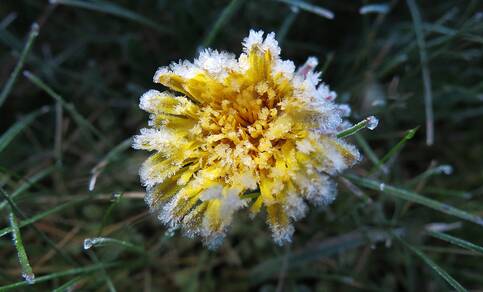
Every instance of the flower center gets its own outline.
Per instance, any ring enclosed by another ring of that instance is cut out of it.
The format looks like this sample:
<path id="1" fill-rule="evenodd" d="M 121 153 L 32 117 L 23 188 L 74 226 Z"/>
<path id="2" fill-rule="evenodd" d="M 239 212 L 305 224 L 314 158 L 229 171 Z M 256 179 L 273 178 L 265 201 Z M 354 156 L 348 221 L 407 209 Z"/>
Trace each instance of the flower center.
<path id="1" fill-rule="evenodd" d="M 202 108 L 200 112 L 200 116 L 199 125 L 202 130 L 202 135 L 198 136 L 204 142 L 207 149 L 212 149 L 215 156 L 223 160 L 229 159 L 240 158 L 250 165 L 245 166 L 254 166 L 252 162 L 260 153 L 266 151 L 279 141 L 276 137 L 269 139 L 266 135 L 274 124 L 274 121 L 283 114 L 279 103 L 284 97 L 285 92 L 279 92 L 274 85 L 266 81 L 260 81 L 254 85 L 250 84 L 238 87 L 236 91 L 229 92 L 222 99 L 218 98 L 214 99 L 209 105 Z M 235 155 L 238 157 L 229 157 Z"/>

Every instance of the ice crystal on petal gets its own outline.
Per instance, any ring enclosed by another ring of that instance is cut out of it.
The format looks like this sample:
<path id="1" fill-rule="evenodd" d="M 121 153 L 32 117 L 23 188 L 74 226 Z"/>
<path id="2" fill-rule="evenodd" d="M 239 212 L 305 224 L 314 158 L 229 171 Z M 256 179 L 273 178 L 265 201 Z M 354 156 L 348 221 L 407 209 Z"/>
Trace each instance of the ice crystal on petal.
<path id="1" fill-rule="evenodd" d="M 317 71 L 318 60 L 311 56 L 298 70 L 292 61 L 280 59 L 280 48 L 273 32 L 264 37 L 264 32 L 251 30 L 243 42 L 243 53 L 237 58 L 233 54 L 210 49 L 203 50 L 193 62 L 180 60 L 156 71 L 153 81 L 169 88 L 164 92 L 150 90 L 141 96 L 139 107 L 150 114 L 149 127 L 140 130 L 140 134 L 134 137 L 133 148 L 151 151 L 152 155 L 140 167 L 140 179 L 147 190 L 145 201 L 169 230 L 181 229 L 182 233 L 191 238 L 200 236 L 209 248 L 215 248 L 221 244 L 237 212 L 248 208 L 252 218 L 264 209 L 273 239 L 277 244 L 289 243 L 294 232 L 293 222 L 304 217 L 308 210 L 308 205 L 325 206 L 336 198 L 336 185 L 329 176 L 335 175 L 358 162 L 361 156 L 355 147 L 336 137 L 336 133 L 351 126 L 345 118 L 351 114 L 349 105 L 333 103 L 337 94 L 321 81 L 321 73 Z M 375 127 L 377 121 L 368 119 L 368 127 Z"/>
<path id="2" fill-rule="evenodd" d="M 290 243 L 292 239 L 292 236 L 295 230 L 292 224 L 286 226 L 282 226 L 272 225 L 271 227 L 272 233 L 272 237 L 275 243 L 279 245 L 283 245 L 287 243 Z"/>
<path id="3" fill-rule="evenodd" d="M 264 32 L 260 31 L 250 30 L 248 37 L 244 39 L 242 44 L 244 48 L 244 52 L 248 54 L 249 54 L 251 49 L 255 46 L 255 47 L 259 47 L 262 45 L 263 41 L 263 36 Z"/>
<path id="4" fill-rule="evenodd" d="M 227 75 L 229 70 L 236 70 L 238 65 L 234 54 L 230 54 L 225 52 L 219 52 L 216 50 L 206 49 L 200 53 L 199 57 L 195 60 L 194 64 L 199 67 L 205 70 L 209 73 L 215 76 L 219 79 L 224 79 Z"/>

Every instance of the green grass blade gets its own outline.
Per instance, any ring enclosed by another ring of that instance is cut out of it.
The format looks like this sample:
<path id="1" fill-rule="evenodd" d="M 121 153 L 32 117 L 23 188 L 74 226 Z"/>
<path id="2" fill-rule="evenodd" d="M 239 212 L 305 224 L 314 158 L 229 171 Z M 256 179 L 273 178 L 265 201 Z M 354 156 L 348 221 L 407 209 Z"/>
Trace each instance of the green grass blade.
<path id="1" fill-rule="evenodd" d="M 132 138 L 128 138 L 120 143 L 111 150 L 105 156 L 91 171 L 92 176 L 89 182 L 89 188 L 88 186 L 89 191 L 93 191 L 98 177 L 107 166 L 118 158 L 120 154 L 127 150 L 131 148 L 132 142 Z"/>
<path id="2" fill-rule="evenodd" d="M 54 99 L 62 104 L 62 105 L 69 113 L 81 129 L 87 134 L 91 132 L 98 137 L 102 137 L 102 134 L 85 118 L 80 114 L 73 104 L 67 102 L 58 94 L 51 88 L 36 76 L 28 71 L 24 71 L 24 76 L 30 80 L 34 84 L 44 91 Z"/>
<path id="3" fill-rule="evenodd" d="M 112 3 L 104 1 L 92 1 L 86 0 L 82 1 L 78 0 L 50 0 L 51 3 L 55 4 L 59 4 L 100 12 L 116 16 L 137 22 L 164 33 L 173 33 L 165 27 L 160 25 L 152 20 L 141 15 L 133 12 L 127 9 Z"/>
<path id="4" fill-rule="evenodd" d="M 474 251 L 480 254 L 483 254 L 483 247 L 480 246 L 467 241 L 453 236 L 442 232 L 432 231 L 427 232 L 432 236 L 458 246 L 465 248 L 469 250 Z"/>
<path id="5" fill-rule="evenodd" d="M 19 228 L 25 227 L 51 215 L 77 205 L 86 201 L 90 199 L 90 197 L 83 197 L 85 198 L 81 198 L 67 202 L 63 204 L 56 206 L 50 209 L 33 216 L 32 216 L 27 219 L 23 220 L 18 224 Z M 5 227 L 7 228 L 0 229 L 0 237 L 2 237 L 7 234 L 13 231 L 14 230 L 10 227 Z"/>
<path id="6" fill-rule="evenodd" d="M 368 128 L 369 130 L 373 130 L 377 127 L 378 123 L 378 119 L 377 118 L 373 116 L 369 116 L 360 122 L 349 128 L 340 132 L 335 136 L 338 138 L 345 138 L 354 134 L 365 128 Z"/>
<path id="7" fill-rule="evenodd" d="M 445 196 L 451 196 L 459 198 L 468 200 L 473 198 L 473 196 L 472 192 L 464 191 L 460 190 L 456 190 L 444 188 L 431 187 L 427 187 L 423 190 L 427 193 L 428 193 Z"/>
<path id="8" fill-rule="evenodd" d="M 53 279 L 57 279 L 62 277 L 75 275 L 88 274 L 102 269 L 107 268 L 115 267 L 125 265 L 125 263 L 121 262 L 110 262 L 112 263 L 96 264 L 84 267 L 71 269 L 42 276 L 35 278 L 35 284 L 48 281 Z M 0 287 L 0 291 L 4 291 L 21 287 L 28 285 L 25 281 L 22 281 L 3 286 Z"/>
<path id="9" fill-rule="evenodd" d="M 290 268 L 294 268 L 309 263 L 307 262 L 315 261 L 321 258 L 355 249 L 363 245 L 375 243 L 387 240 L 391 237 L 388 231 L 376 229 L 371 229 L 367 230 L 356 230 L 343 235 L 327 239 L 315 245 L 293 252 L 289 255 L 287 260 L 290 264 Z M 250 279 L 255 283 L 266 280 L 279 272 L 284 260 L 284 256 L 279 256 L 268 260 L 256 266 L 252 269 Z M 392 230 L 392 232 L 402 236 L 404 232 L 402 228 Z"/>
<path id="10" fill-rule="evenodd" d="M 66 253 L 62 250 L 58 248 L 54 242 L 43 232 L 34 225 L 31 225 L 32 228 L 54 251 L 68 262 L 72 264 L 77 264 L 77 262 Z M 1 187 L 0 188 L 0 193 L 3 198 L 7 201 L 10 206 L 11 210 L 15 212 L 20 218 L 26 220 L 27 217 L 22 211 L 15 203 L 10 197 L 8 193 Z M 13 228 L 12 231 L 14 232 Z"/>
<path id="11" fill-rule="evenodd" d="M 101 275 L 100 275 L 104 280 L 110 292 L 115 292 L 117 291 L 110 277 L 107 273 L 106 269 L 104 268 L 103 264 L 98 258 L 94 252 L 89 252 L 89 255 L 95 264 L 101 264 L 102 266 L 102 268 L 100 270 Z"/>
<path id="12" fill-rule="evenodd" d="M 209 47 L 212 43 L 218 34 L 222 27 L 226 25 L 226 24 L 240 8 L 245 0 L 232 0 L 223 10 L 204 40 L 202 44 L 203 47 Z"/>
<path id="13" fill-rule="evenodd" d="M 80 277 L 76 277 L 72 279 L 52 290 L 52 292 L 58 292 L 73 291 L 72 287 L 78 283 L 82 278 Z"/>
<path id="14" fill-rule="evenodd" d="M 43 114 L 49 111 L 49 107 L 42 107 L 42 108 L 31 113 L 27 115 L 17 122 L 12 126 L 4 133 L 0 137 L 0 153 L 4 150 L 14 138 L 26 128 L 38 117 Z"/>
<path id="15" fill-rule="evenodd" d="M 354 136 L 355 140 L 357 143 L 362 149 L 367 158 L 371 161 L 373 165 L 377 165 L 382 164 L 379 159 L 377 155 L 369 144 L 363 136 L 358 133 L 357 132 Z"/>
<path id="16" fill-rule="evenodd" d="M 417 43 L 419 50 L 424 90 L 425 111 L 426 117 L 426 144 L 429 146 L 433 145 L 434 141 L 434 115 L 433 111 L 432 98 L 431 79 L 425 42 L 423 28 L 423 23 L 421 15 L 418 7 L 415 0 L 406 0 L 410 10 L 411 15 L 413 19 L 414 28 L 416 36 Z"/>
<path id="17" fill-rule="evenodd" d="M 403 189 L 388 185 L 381 182 L 353 175 L 347 175 L 346 177 L 354 183 L 363 187 L 374 190 L 393 197 L 418 204 L 422 205 L 446 214 L 457 217 L 470 222 L 483 226 L 483 219 L 480 217 L 459 209 L 432 199 L 427 198 L 416 193 Z"/>
<path id="18" fill-rule="evenodd" d="M 450 165 L 438 165 L 440 166 L 432 167 L 430 168 L 425 171 L 409 181 L 407 184 L 409 186 L 413 186 L 421 182 L 421 181 L 425 181 L 431 177 L 435 175 L 440 175 L 442 174 L 447 175 L 451 175 L 453 171 L 453 167 Z"/>
<path id="19" fill-rule="evenodd" d="M 301 1 L 287 0 L 279 0 L 277 1 L 282 2 L 305 11 L 310 12 L 325 18 L 329 19 L 333 19 L 335 14 L 331 11 L 325 8 L 305 2 Z"/>
<path id="20" fill-rule="evenodd" d="M 0 95 L 0 107 L 2 106 L 9 94 L 18 76 L 18 75 L 22 68 L 33 45 L 34 41 L 38 35 L 39 31 L 39 26 L 36 22 L 32 26 L 25 45 L 22 52 L 21 51 L 20 57 L 14 69 L 6 83 Z"/>
<path id="21" fill-rule="evenodd" d="M 145 253 L 144 249 L 137 246 L 129 242 L 116 239 L 112 238 L 100 237 L 96 237 L 94 238 L 87 238 L 84 240 L 84 244 L 83 246 L 85 250 L 87 250 L 93 247 L 96 247 L 110 245 L 115 245 L 140 253 Z"/>
<path id="22" fill-rule="evenodd" d="M 15 216 L 11 210 L 9 216 L 10 225 L 13 231 L 12 235 L 13 242 L 17 251 L 18 257 L 22 272 L 22 276 L 28 284 L 33 284 L 35 280 L 35 276 L 30 265 L 26 252 L 22 239 L 19 227 L 18 228 L 17 220 Z"/>
<path id="23" fill-rule="evenodd" d="M 113 209 L 121 202 L 123 197 L 123 193 L 115 193 L 113 197 L 114 197 L 111 204 L 109 206 L 105 212 L 102 219 L 101 224 L 97 233 L 97 237 L 101 235 L 103 230 L 107 223 L 107 221 Z"/>
<path id="24" fill-rule="evenodd" d="M 289 31 L 296 19 L 299 13 L 299 9 L 291 9 L 288 16 L 285 18 L 276 35 L 278 43 L 282 47 L 287 35 Z M 324 70 L 321 71 L 324 72 Z"/>
<path id="25" fill-rule="evenodd" d="M 403 148 L 407 141 L 411 140 L 414 136 L 419 128 L 420 127 L 416 127 L 406 132 L 406 133 L 402 139 L 394 146 L 390 149 L 386 155 L 380 160 L 378 164 L 373 167 L 369 173 L 373 173 L 379 169 L 384 166 L 385 163 L 395 155 Z"/>
<path id="26" fill-rule="evenodd" d="M 395 236 L 395 238 L 411 251 L 424 261 L 428 266 L 440 276 L 457 291 L 467 291 L 461 284 L 448 274 L 445 270 L 440 267 L 431 259 L 422 252 L 422 251 L 415 247 L 411 245 L 402 239 L 397 236 Z"/>
<path id="27" fill-rule="evenodd" d="M 24 183 L 17 188 L 10 194 L 10 198 L 13 199 L 18 196 L 20 195 L 34 185 L 39 181 L 51 174 L 55 167 L 49 167 L 47 168 L 42 170 L 26 180 Z M 5 201 L 0 203 L 0 210 L 4 208 L 6 206 L 7 202 Z"/>

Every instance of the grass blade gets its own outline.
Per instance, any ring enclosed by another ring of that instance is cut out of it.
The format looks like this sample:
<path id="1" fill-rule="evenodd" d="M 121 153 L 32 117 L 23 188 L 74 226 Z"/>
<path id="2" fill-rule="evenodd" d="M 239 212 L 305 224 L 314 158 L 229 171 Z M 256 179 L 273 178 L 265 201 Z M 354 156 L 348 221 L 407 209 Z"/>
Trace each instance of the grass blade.
<path id="1" fill-rule="evenodd" d="M 0 29 L 4 29 L 8 27 L 17 17 L 17 13 L 13 12 L 11 12 L 1 20 L 0 25 Z"/>
<path id="2" fill-rule="evenodd" d="M 100 270 L 101 275 L 100 275 L 104 280 L 110 292 L 115 292 L 117 291 L 110 277 L 107 273 L 106 269 L 104 268 L 103 264 L 97 257 L 94 252 L 90 252 L 89 255 L 95 264 L 101 264 L 102 266 L 102 268 Z"/>
<path id="3" fill-rule="evenodd" d="M 97 233 L 97 237 L 101 235 L 103 230 L 107 223 L 107 221 L 113 209 L 121 202 L 123 197 L 123 193 L 115 193 L 113 197 L 114 197 L 111 204 L 109 206 L 105 212 L 102 219 L 101 224 Z"/>
<path id="4" fill-rule="evenodd" d="M 290 9 L 289 15 L 285 18 L 276 35 L 277 36 L 277 40 L 280 46 L 282 47 L 286 37 L 289 31 L 296 19 L 299 13 L 299 9 L 295 8 L 297 9 Z M 326 70 L 322 70 L 323 73 Z"/>
<path id="5" fill-rule="evenodd" d="M 282 2 L 294 7 L 296 7 L 302 10 L 304 10 L 315 14 L 328 19 L 333 19 L 334 17 L 334 13 L 328 9 L 305 2 L 301 1 L 287 0 L 279 0 L 277 1 Z"/>
<path id="6" fill-rule="evenodd" d="M 381 14 L 386 14 L 390 11 L 390 7 L 391 8 L 389 3 L 384 3 L 380 4 L 370 4 L 362 6 L 359 10 L 359 13 L 362 14 L 368 14 L 372 13 Z"/>
<path id="7" fill-rule="evenodd" d="M 77 262 L 66 253 L 62 250 L 58 248 L 54 242 L 43 232 L 34 225 L 32 225 L 32 229 L 59 255 L 63 258 L 68 262 L 72 264 L 77 264 Z M 7 201 L 10 206 L 11 210 L 15 212 L 20 218 L 24 219 L 28 218 L 10 197 L 8 193 L 1 187 L 0 188 L 0 193 L 5 200 Z M 16 231 L 12 229 L 13 232 Z"/>
<path id="8" fill-rule="evenodd" d="M 216 21 L 208 34 L 204 40 L 202 44 L 203 47 L 209 47 L 212 43 L 223 26 L 232 18 L 236 11 L 238 11 L 241 6 L 245 0 L 233 0 L 224 8 L 219 17 Z"/>
<path id="9" fill-rule="evenodd" d="M 9 144 L 13 139 L 33 122 L 36 118 L 45 113 L 49 111 L 49 107 L 42 107 L 42 108 L 27 115 L 24 118 L 17 122 L 12 126 L 4 133 L 0 136 L 0 152 L 2 152 Z"/>
<path id="10" fill-rule="evenodd" d="M 373 165 L 376 165 L 381 164 L 379 159 L 377 155 L 372 148 L 368 143 L 364 137 L 358 133 L 354 134 L 354 138 L 357 143 L 361 148 L 367 158 L 371 161 Z"/>
<path id="11" fill-rule="evenodd" d="M 53 290 L 51 291 L 54 292 L 60 292 L 71 291 L 75 291 L 73 288 L 73 286 L 77 284 L 83 278 L 79 277 L 76 277 L 59 286 Z"/>
<path id="12" fill-rule="evenodd" d="M 12 239 L 17 251 L 18 257 L 22 272 L 22 276 L 28 284 L 33 284 L 35 280 L 35 276 L 30 265 L 23 243 L 19 227 L 18 228 L 17 220 L 15 216 L 11 210 L 9 216 L 10 225 L 13 231 Z"/>
<path id="13" fill-rule="evenodd" d="M 39 181 L 48 176 L 55 168 L 53 167 L 49 167 L 39 172 L 28 179 L 14 191 L 10 194 L 10 198 L 13 199 L 18 196 L 20 195 L 34 185 Z M 4 208 L 6 206 L 7 202 L 4 202 L 0 203 L 0 210 Z"/>
<path id="14" fill-rule="evenodd" d="M 427 193 L 428 193 L 445 196 L 451 196 L 467 200 L 474 198 L 472 192 L 464 191 L 460 190 L 456 190 L 444 188 L 431 187 L 427 187 L 423 190 Z"/>
<path id="15" fill-rule="evenodd" d="M 432 97 L 431 80 L 425 41 L 424 37 L 423 26 L 422 18 L 415 0 L 406 0 L 410 10 L 411 15 L 413 19 L 414 28 L 416 36 L 417 43 L 419 50 L 424 90 L 425 111 L 426 117 L 426 144 L 429 146 L 433 145 L 434 141 L 434 118 L 432 101 Z"/>
<path id="16" fill-rule="evenodd" d="M 59 4 L 86 9 L 88 10 L 100 12 L 116 16 L 137 22 L 164 33 L 170 33 L 172 32 L 165 27 L 160 25 L 152 20 L 141 15 L 133 12 L 127 9 L 112 3 L 103 1 L 92 1 L 86 0 L 82 1 L 76 0 L 49 0 L 53 4 Z"/>
<path id="17" fill-rule="evenodd" d="M 406 133 L 402 139 L 394 146 L 390 149 L 388 153 L 371 169 L 370 173 L 374 173 L 377 170 L 384 166 L 385 163 L 401 150 L 404 145 L 405 145 L 407 141 L 411 140 L 414 136 L 419 128 L 420 127 L 416 127 L 406 132 Z"/>
<path id="18" fill-rule="evenodd" d="M 377 118 L 373 116 L 370 116 L 353 126 L 343 131 L 339 132 L 336 136 L 338 138 L 345 138 L 354 134 L 365 128 L 368 128 L 369 130 L 373 130 L 377 127 L 378 123 L 379 122 Z"/>
<path id="19" fill-rule="evenodd" d="M 16 80 L 18 75 L 22 68 L 31 49 L 33 45 L 34 41 L 38 35 L 39 30 L 39 26 L 36 22 L 32 26 L 25 45 L 18 61 L 14 69 L 6 83 L 0 95 L 0 107 L 2 106 L 9 94 Z"/>
<path id="20" fill-rule="evenodd" d="M 69 112 L 80 128 L 84 130 L 88 136 L 89 131 L 96 135 L 98 137 L 102 137 L 102 134 L 85 118 L 79 113 L 73 104 L 67 102 L 58 94 L 46 84 L 35 75 L 28 71 L 24 71 L 24 76 L 41 89 L 45 91 L 49 95 L 57 101 L 61 103 L 64 108 Z"/>
<path id="21" fill-rule="evenodd" d="M 28 218 L 19 222 L 18 227 L 21 228 L 27 226 L 36 222 L 53 214 L 64 210 L 70 207 L 72 207 L 84 202 L 91 198 L 89 197 L 85 197 L 83 198 L 79 198 L 54 207 L 50 209 Z M 14 230 L 10 227 L 5 227 L 7 228 L 0 229 L 0 238 Z"/>
<path id="22" fill-rule="evenodd" d="M 447 175 L 451 175 L 453 171 L 453 167 L 450 165 L 438 165 L 440 166 L 431 167 L 408 182 L 407 181 L 407 186 L 414 186 L 423 181 L 425 181 L 433 176 L 438 175 L 444 174 Z"/>
<path id="23" fill-rule="evenodd" d="M 131 147 L 132 143 L 132 138 L 128 138 L 120 143 L 111 150 L 106 155 L 91 171 L 92 176 L 89 182 L 89 188 L 88 186 L 89 191 L 93 191 L 98 177 L 102 172 L 105 168 L 107 166 L 113 161 L 122 153 Z"/>
<path id="24" fill-rule="evenodd" d="M 474 251 L 480 254 L 483 254 L 483 247 L 480 246 L 467 241 L 453 236 L 442 232 L 432 231 L 430 231 L 429 234 L 434 237 L 445 241 L 458 246 L 465 248 L 469 250 Z"/>
<path id="25" fill-rule="evenodd" d="M 381 183 L 381 182 L 353 175 L 347 175 L 346 177 L 354 183 L 367 188 L 378 191 L 387 195 L 418 204 L 422 205 L 446 214 L 457 217 L 470 222 L 483 226 L 483 219 L 476 215 L 471 214 L 467 212 L 451 206 L 420 195 L 410 191 Z"/>
<path id="26" fill-rule="evenodd" d="M 129 242 L 116 239 L 112 238 L 100 237 L 96 237 L 94 238 L 87 238 L 84 240 L 84 244 L 83 246 L 85 250 L 87 250 L 93 247 L 111 245 L 117 245 L 125 248 L 131 250 L 135 251 L 139 253 L 145 253 L 144 249 L 141 248 Z"/>
<path id="27" fill-rule="evenodd" d="M 363 245 L 380 242 L 386 240 L 391 237 L 387 231 L 376 229 L 364 230 L 356 230 L 343 235 L 327 239 L 316 245 L 297 251 L 295 251 L 289 255 L 287 260 L 290 264 L 289 269 L 320 259 L 320 258 L 340 253 L 357 248 Z M 284 256 L 280 256 L 266 261 L 258 265 L 252 269 L 250 278 L 255 283 L 259 282 L 278 274 L 284 260 Z M 402 228 L 392 230 L 392 232 L 402 236 L 404 232 Z"/>
<path id="28" fill-rule="evenodd" d="M 420 258 L 434 271 L 439 275 L 449 284 L 457 291 L 467 291 L 461 284 L 448 274 L 445 270 L 440 267 L 431 259 L 422 252 L 422 251 L 415 247 L 411 245 L 402 239 L 397 236 L 394 237 L 400 242 L 407 248 L 414 253 Z"/>
<path id="29" fill-rule="evenodd" d="M 84 267 L 71 269 L 42 276 L 36 278 L 35 283 L 39 283 L 67 276 L 85 274 L 91 273 L 102 269 L 107 268 L 115 267 L 125 265 L 125 263 L 121 262 L 112 262 L 110 263 L 96 264 Z M 4 291 L 21 287 L 28 285 L 25 281 L 21 281 L 15 283 L 0 287 L 0 291 Z"/>

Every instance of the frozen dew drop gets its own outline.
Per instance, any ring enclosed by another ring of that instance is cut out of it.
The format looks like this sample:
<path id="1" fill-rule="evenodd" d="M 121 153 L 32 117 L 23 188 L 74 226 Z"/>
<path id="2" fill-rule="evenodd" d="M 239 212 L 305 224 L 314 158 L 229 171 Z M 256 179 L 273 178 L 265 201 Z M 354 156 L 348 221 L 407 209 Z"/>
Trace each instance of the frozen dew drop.
<path id="1" fill-rule="evenodd" d="M 441 173 L 445 174 L 446 175 L 451 175 L 453 172 L 453 167 L 450 165 L 442 165 L 438 167 L 438 171 Z"/>
<path id="2" fill-rule="evenodd" d="M 385 183 L 380 183 L 379 185 L 379 189 L 380 191 L 384 191 L 385 187 Z"/>
<path id="3" fill-rule="evenodd" d="M 369 130 L 373 130 L 377 127 L 379 122 L 378 118 L 377 118 L 374 116 L 370 116 L 366 118 L 367 122 L 367 127 Z"/>
<path id="4" fill-rule="evenodd" d="M 36 35 L 34 36 L 38 35 L 39 28 L 39 24 L 36 22 L 34 22 L 31 26 L 31 31 Z"/>
<path id="5" fill-rule="evenodd" d="M 112 195 L 111 201 L 116 201 L 122 196 L 122 192 L 113 192 Z"/>
<path id="6" fill-rule="evenodd" d="M 84 242 L 83 246 L 85 250 L 90 249 L 93 245 L 93 240 L 89 238 L 88 238 L 84 240 Z"/>
<path id="7" fill-rule="evenodd" d="M 97 178 L 97 176 L 98 175 L 94 174 L 89 181 L 89 185 L 88 188 L 89 192 L 92 192 L 94 190 Z"/>
<path id="8" fill-rule="evenodd" d="M 32 273 L 22 273 L 22 276 L 28 284 L 34 284 L 35 282 L 35 275 Z"/>
<path id="9" fill-rule="evenodd" d="M 85 250 L 89 249 L 94 246 L 101 246 L 105 244 L 109 239 L 108 238 L 100 237 L 96 237 L 94 238 L 86 238 L 84 241 L 84 242 L 83 246 Z"/>

